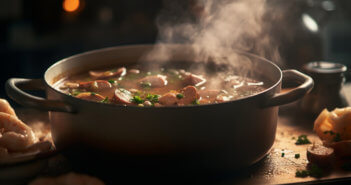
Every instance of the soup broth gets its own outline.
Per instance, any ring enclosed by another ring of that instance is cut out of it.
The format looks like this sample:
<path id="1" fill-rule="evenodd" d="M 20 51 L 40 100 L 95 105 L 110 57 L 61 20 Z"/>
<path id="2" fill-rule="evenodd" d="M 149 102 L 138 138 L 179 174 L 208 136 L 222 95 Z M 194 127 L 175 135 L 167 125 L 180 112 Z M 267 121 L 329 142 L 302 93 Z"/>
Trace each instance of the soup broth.
<path id="1" fill-rule="evenodd" d="M 141 67 L 134 66 L 132 67 L 113 67 L 105 70 L 89 71 L 69 77 L 58 84 L 57 87 L 63 92 L 72 96 L 86 100 L 106 103 L 141 106 L 172 106 L 193 105 L 219 103 L 234 100 L 259 93 L 265 89 L 265 83 L 262 81 L 258 81 L 251 78 L 238 76 L 228 73 L 218 73 L 196 72 L 196 70 L 177 68 L 162 68 L 158 70 L 148 70 Z"/>

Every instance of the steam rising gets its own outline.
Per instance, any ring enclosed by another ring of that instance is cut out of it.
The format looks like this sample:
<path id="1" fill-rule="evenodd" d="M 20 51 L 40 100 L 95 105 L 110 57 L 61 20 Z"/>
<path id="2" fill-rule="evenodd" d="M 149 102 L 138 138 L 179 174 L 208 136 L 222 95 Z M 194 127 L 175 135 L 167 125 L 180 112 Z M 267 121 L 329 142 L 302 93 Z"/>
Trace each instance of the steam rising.
<path id="1" fill-rule="evenodd" d="M 210 61 L 222 64 L 230 64 L 232 67 L 237 59 L 244 60 L 246 59 L 238 56 L 235 52 L 237 50 L 247 51 L 264 57 L 274 61 L 280 61 L 278 48 L 271 36 L 270 30 L 271 26 L 270 20 L 278 16 L 271 14 L 272 8 L 267 4 L 265 0 L 201 0 L 185 1 L 165 0 L 164 3 L 165 8 L 160 14 L 157 20 L 157 24 L 159 32 L 158 41 L 158 45 L 142 59 L 144 60 L 158 62 L 165 62 L 172 58 L 172 51 L 162 45 L 166 43 L 169 44 L 179 43 L 184 44 L 189 44 L 195 55 L 195 61 L 200 61 L 205 62 Z"/>

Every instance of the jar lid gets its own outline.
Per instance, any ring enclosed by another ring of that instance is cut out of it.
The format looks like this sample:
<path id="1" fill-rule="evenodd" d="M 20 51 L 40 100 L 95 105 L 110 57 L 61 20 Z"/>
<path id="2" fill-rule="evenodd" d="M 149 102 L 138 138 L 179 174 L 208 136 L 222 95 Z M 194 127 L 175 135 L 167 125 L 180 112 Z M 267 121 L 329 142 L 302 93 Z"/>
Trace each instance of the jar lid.
<path id="1" fill-rule="evenodd" d="M 332 74 L 339 73 L 344 73 L 347 69 L 348 68 L 344 65 L 339 63 L 335 63 L 323 61 L 317 61 L 315 62 L 311 62 L 304 65 L 304 69 L 309 72 L 314 73 Z"/>
<path id="2" fill-rule="evenodd" d="M 314 61 L 303 65 L 303 70 L 310 75 L 315 81 L 332 82 L 339 83 L 337 82 L 342 82 L 344 79 L 344 72 L 346 72 L 348 68 L 344 65 L 339 63 L 335 63 L 323 61 Z"/>

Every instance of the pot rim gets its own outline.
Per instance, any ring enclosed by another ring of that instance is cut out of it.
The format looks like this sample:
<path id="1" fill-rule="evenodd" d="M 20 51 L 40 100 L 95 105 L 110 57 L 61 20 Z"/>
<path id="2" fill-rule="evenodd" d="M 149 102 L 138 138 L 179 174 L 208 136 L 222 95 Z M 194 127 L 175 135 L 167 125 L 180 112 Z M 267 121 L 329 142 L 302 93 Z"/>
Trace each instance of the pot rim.
<path id="1" fill-rule="evenodd" d="M 85 100 L 73 97 L 60 91 L 52 85 L 48 83 L 47 76 L 50 70 L 63 63 L 73 59 L 78 58 L 85 55 L 94 54 L 106 51 L 118 49 L 131 49 L 139 47 L 153 47 L 159 44 L 135 44 L 133 45 L 128 45 L 107 47 L 88 51 L 80 53 L 64 58 L 58 61 L 53 64 L 45 71 L 44 76 L 44 81 L 45 85 L 55 92 L 63 96 L 70 102 L 85 103 L 108 106 L 117 107 L 123 107 L 129 109 L 162 109 L 187 108 L 215 106 L 222 105 L 231 104 L 235 102 L 239 102 L 247 100 L 256 97 L 261 96 L 266 93 L 270 91 L 276 87 L 281 83 L 283 76 L 282 71 L 276 64 L 269 60 L 263 57 L 245 51 L 237 50 L 234 51 L 240 54 L 255 58 L 268 63 L 278 70 L 279 74 L 279 78 L 274 84 L 260 92 L 255 94 L 243 97 L 237 99 L 224 102 L 207 104 L 202 104 L 194 106 L 195 105 L 171 106 L 159 106 L 161 107 L 149 106 L 144 107 L 129 105 L 124 105 L 107 103 L 103 103 L 92 101 Z M 168 47 L 191 46 L 187 44 L 160 44 Z"/>

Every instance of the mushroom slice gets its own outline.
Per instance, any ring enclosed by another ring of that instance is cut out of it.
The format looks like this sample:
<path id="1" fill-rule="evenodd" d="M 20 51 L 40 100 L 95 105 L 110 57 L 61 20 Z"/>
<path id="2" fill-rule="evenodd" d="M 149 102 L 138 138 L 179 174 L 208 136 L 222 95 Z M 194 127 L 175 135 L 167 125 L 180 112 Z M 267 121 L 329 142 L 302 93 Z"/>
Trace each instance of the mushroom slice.
<path id="1" fill-rule="evenodd" d="M 170 92 L 168 93 L 167 93 L 162 96 L 158 99 L 160 104 L 165 105 L 176 105 L 178 101 L 178 98 L 177 98 L 175 93 Z"/>
<path id="2" fill-rule="evenodd" d="M 198 95 L 197 89 L 193 86 L 189 86 L 185 87 L 185 88 L 181 90 L 182 95 L 183 93 L 183 98 L 179 99 L 178 104 L 181 105 L 186 105 L 193 104 L 196 100 L 200 98 L 199 93 Z"/>
<path id="3" fill-rule="evenodd" d="M 116 70 L 104 71 L 103 72 L 97 71 L 89 71 L 89 75 L 93 78 L 98 79 L 102 79 L 114 77 L 120 77 L 125 75 L 126 73 L 126 69 L 125 67 L 121 67 Z"/>

